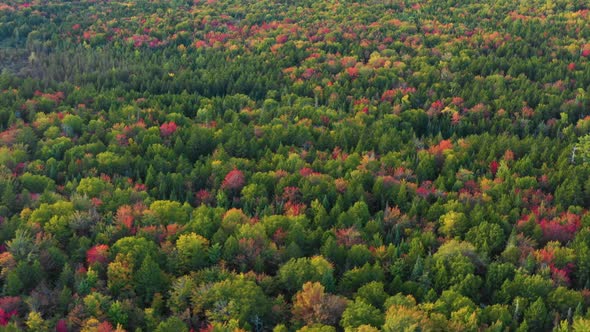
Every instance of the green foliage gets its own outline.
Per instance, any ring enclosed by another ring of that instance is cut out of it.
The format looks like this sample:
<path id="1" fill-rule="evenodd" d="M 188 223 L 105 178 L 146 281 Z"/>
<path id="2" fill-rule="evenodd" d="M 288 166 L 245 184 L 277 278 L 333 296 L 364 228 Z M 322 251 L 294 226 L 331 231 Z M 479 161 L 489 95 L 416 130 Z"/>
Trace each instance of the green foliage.
<path id="1" fill-rule="evenodd" d="M 216 331 L 338 331 L 470 331 L 586 330 L 590 279 L 590 155 L 590 28 L 586 4 L 581 1 L 356 1 L 190 1 L 37 1 L 3 0 L 0 5 L 0 235 L 1 318 L 4 330 L 74 330 L 181 331 L 204 329 Z"/>
<path id="2" fill-rule="evenodd" d="M 354 330 L 362 325 L 370 325 L 374 327 L 380 327 L 383 323 L 383 317 L 381 311 L 377 308 L 361 299 L 358 297 L 355 301 L 350 303 L 343 313 L 340 325 L 347 330 Z"/>
<path id="3" fill-rule="evenodd" d="M 43 175 L 39 175 L 33 174 L 27 172 L 20 177 L 20 181 L 23 187 L 31 192 L 37 193 L 41 193 L 46 190 L 53 190 L 55 187 L 55 181 L 52 179 Z"/>
<path id="4" fill-rule="evenodd" d="M 301 288 L 305 282 L 314 281 L 320 282 L 329 290 L 333 289 L 334 285 L 333 272 L 333 268 L 331 264 L 321 256 L 317 256 L 310 258 L 295 258 L 290 260 L 280 267 L 278 273 L 278 279 L 284 288 L 286 290 L 293 293 Z"/>
<path id="5" fill-rule="evenodd" d="M 382 308 L 388 296 L 384 289 L 384 284 L 381 282 L 374 281 L 366 284 L 361 287 L 357 290 L 356 297 L 361 299 L 365 301 L 373 306 L 377 308 Z"/>
<path id="6" fill-rule="evenodd" d="M 168 283 L 168 276 L 160 268 L 150 255 L 146 255 L 139 269 L 135 272 L 134 279 L 135 292 L 140 299 L 144 301 L 144 303 L 150 303 L 156 293 L 162 293 L 167 289 Z"/>
<path id="7" fill-rule="evenodd" d="M 170 317 L 164 321 L 160 322 L 155 330 L 157 332 L 177 331 L 180 332 L 188 332 L 189 330 L 186 324 L 179 318 L 175 316 Z"/>
<path id="8" fill-rule="evenodd" d="M 153 212 L 160 223 L 165 225 L 177 223 L 178 224 L 184 224 L 188 222 L 189 216 L 187 212 L 185 207 L 178 202 L 172 201 L 154 201 L 150 206 L 150 210 Z"/>
<path id="9" fill-rule="evenodd" d="M 230 280 L 225 280 L 197 289 L 193 294 L 192 300 L 194 308 L 199 312 L 204 313 L 210 321 L 223 323 L 235 319 L 239 321 L 240 325 L 249 324 L 255 324 L 259 321 L 264 321 L 270 315 L 271 303 L 264 293 L 261 287 L 252 281 L 247 279 L 243 276 L 238 276 Z"/>
<path id="10" fill-rule="evenodd" d="M 208 241 L 203 237 L 194 233 L 180 235 L 176 243 L 176 247 L 180 258 L 182 267 L 186 270 L 197 270 L 207 265 L 208 261 Z"/>

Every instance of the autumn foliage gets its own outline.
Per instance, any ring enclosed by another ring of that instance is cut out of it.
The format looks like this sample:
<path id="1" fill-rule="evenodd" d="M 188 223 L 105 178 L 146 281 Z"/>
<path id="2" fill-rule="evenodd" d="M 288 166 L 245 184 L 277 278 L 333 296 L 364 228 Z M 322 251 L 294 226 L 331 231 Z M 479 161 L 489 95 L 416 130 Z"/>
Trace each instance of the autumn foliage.
<path id="1" fill-rule="evenodd" d="M 590 331 L 590 115 L 590 24 L 588 1 L 559 0 L 495 1 L 384 1 L 274 0 L 112 1 L 2 0 L 0 10 L 0 326 L 8 331 L 365 331 Z"/>
<path id="2" fill-rule="evenodd" d="M 229 172 L 225 177 L 221 185 L 222 189 L 233 190 L 238 190 L 242 188 L 244 186 L 245 182 L 245 178 L 243 172 L 235 168 Z"/>

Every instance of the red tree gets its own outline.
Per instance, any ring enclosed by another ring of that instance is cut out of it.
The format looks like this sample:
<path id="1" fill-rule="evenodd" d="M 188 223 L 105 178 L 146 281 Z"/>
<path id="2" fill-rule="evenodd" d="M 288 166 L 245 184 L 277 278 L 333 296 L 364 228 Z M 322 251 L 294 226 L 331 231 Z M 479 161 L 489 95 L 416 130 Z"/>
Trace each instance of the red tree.
<path id="1" fill-rule="evenodd" d="M 56 325 L 56 332 L 68 332 L 68 329 L 66 321 L 63 319 L 62 319 L 58 321 Z"/>
<path id="2" fill-rule="evenodd" d="M 494 161 L 491 162 L 489 166 L 490 167 L 490 171 L 494 177 L 495 177 L 498 170 L 499 164 L 498 162 L 494 160 Z"/>
<path id="3" fill-rule="evenodd" d="M 171 122 L 173 121 L 162 124 L 160 127 L 160 132 L 162 136 L 166 137 L 171 135 L 176 131 L 178 127 L 175 122 Z"/>
<path id="4" fill-rule="evenodd" d="M 243 172 L 235 168 L 227 174 L 222 183 L 222 189 L 237 190 L 239 190 L 244 186 L 245 182 L 245 178 Z"/>
<path id="5" fill-rule="evenodd" d="M 87 262 L 89 265 L 94 263 L 97 262 L 101 264 L 105 264 L 108 260 L 108 251 L 109 247 L 110 246 L 102 244 L 104 245 L 97 245 L 89 249 L 86 254 L 87 258 Z"/>
<path id="6" fill-rule="evenodd" d="M 0 310 L 0 326 L 6 326 L 9 322 L 12 317 L 17 315 L 17 311 L 15 310 L 8 312 L 4 311 L 1 307 Z"/>

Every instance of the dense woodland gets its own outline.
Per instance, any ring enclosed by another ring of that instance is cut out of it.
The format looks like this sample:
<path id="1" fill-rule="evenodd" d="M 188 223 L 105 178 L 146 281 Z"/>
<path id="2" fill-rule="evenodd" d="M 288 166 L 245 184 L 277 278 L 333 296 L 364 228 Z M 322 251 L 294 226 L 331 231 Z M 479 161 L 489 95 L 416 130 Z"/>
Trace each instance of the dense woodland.
<path id="1" fill-rule="evenodd" d="M 269 0 L 119 1 L 3 0 L 0 7 L 0 331 L 320 331 L 590 331 L 590 78 L 590 4 L 572 0 L 365 0 Z"/>

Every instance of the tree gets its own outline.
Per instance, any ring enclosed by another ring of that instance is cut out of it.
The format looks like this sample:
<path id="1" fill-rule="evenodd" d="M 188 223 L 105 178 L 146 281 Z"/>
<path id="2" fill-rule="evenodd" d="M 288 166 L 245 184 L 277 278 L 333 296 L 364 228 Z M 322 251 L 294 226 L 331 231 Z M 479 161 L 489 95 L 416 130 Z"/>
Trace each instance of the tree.
<path id="1" fill-rule="evenodd" d="M 222 183 L 221 188 L 230 191 L 237 192 L 242 189 L 245 183 L 245 178 L 243 172 L 235 168 L 227 173 Z"/>
<path id="2" fill-rule="evenodd" d="M 55 181 L 48 177 L 41 175 L 32 174 L 27 172 L 21 175 L 19 179 L 24 188 L 25 188 L 31 192 L 36 193 L 41 193 L 46 190 L 53 190 L 55 187 Z"/>
<path id="3" fill-rule="evenodd" d="M 173 281 L 169 291 L 169 295 L 168 306 L 174 314 L 181 314 L 190 307 L 190 299 L 193 292 L 196 286 L 195 281 L 190 276 L 186 275 L 180 277 Z"/>
<path id="4" fill-rule="evenodd" d="M 176 248 L 178 252 L 182 268 L 185 271 L 197 270 L 207 265 L 208 263 L 208 240 L 201 236 L 194 233 L 189 233 L 187 234 L 180 235 L 176 243 Z"/>
<path id="5" fill-rule="evenodd" d="M 307 325 L 319 324 L 334 325 L 338 322 L 346 306 L 346 299 L 342 297 L 324 293 L 324 287 L 318 282 L 306 282 L 303 286 L 302 290 L 295 295 L 292 312 L 295 320 L 303 321 Z"/>
<path id="6" fill-rule="evenodd" d="M 130 296 L 133 289 L 132 285 L 133 273 L 133 264 L 131 261 L 131 257 L 123 254 L 118 254 L 113 262 L 109 263 L 107 270 L 107 286 L 110 292 L 115 296 L 119 296 L 126 295 Z"/>
<path id="7" fill-rule="evenodd" d="M 85 178 L 81 179 L 76 190 L 78 193 L 87 195 L 90 197 L 98 197 L 107 189 L 109 185 L 102 179 L 94 177 Z"/>
<path id="8" fill-rule="evenodd" d="M 342 315 L 342 319 L 340 322 L 341 326 L 345 328 L 346 331 L 353 331 L 362 325 L 370 325 L 374 327 L 379 327 L 384 324 L 383 314 L 379 309 L 357 297 L 354 302 L 352 302 L 347 306 Z"/>
<path id="9" fill-rule="evenodd" d="M 385 321 L 382 330 L 386 332 L 402 331 L 407 332 L 430 331 L 434 331 L 434 325 L 425 312 L 422 311 L 417 308 L 410 308 L 400 305 L 392 305 L 387 311 L 385 315 Z"/>
<path id="10" fill-rule="evenodd" d="M 175 224 L 185 225 L 189 220 L 189 215 L 187 211 L 188 206 L 182 206 L 179 202 L 175 201 L 165 200 L 159 200 L 152 203 L 149 208 L 154 214 L 159 222 L 163 225 Z"/>
<path id="11" fill-rule="evenodd" d="M 113 302 L 112 302 L 107 312 L 107 316 L 108 316 L 110 322 L 112 322 L 117 326 L 126 326 L 128 322 L 128 315 L 124 306 L 120 301 L 115 301 Z"/>
<path id="12" fill-rule="evenodd" d="M 94 246 L 87 251 L 86 256 L 86 260 L 89 265 L 96 263 L 103 264 L 107 263 L 109 256 L 108 251 L 110 246 L 102 244 L 104 245 L 98 245 Z"/>
<path id="13" fill-rule="evenodd" d="M 199 312 L 204 313 L 209 321 L 223 323 L 235 319 L 239 321 L 242 326 L 247 323 L 252 324 L 265 320 L 270 315 L 271 304 L 259 285 L 248 279 L 243 275 L 239 275 L 228 280 L 227 279 L 196 290 L 193 294 L 192 300 L 194 308 Z"/>
<path id="14" fill-rule="evenodd" d="M 440 217 L 441 226 L 439 230 L 445 235 L 449 237 L 462 236 L 468 229 L 469 224 L 467 217 L 461 212 L 451 211 Z"/>
<path id="15" fill-rule="evenodd" d="M 159 250 L 155 243 L 143 237 L 124 237 L 116 241 L 111 248 L 110 252 L 112 256 L 116 257 L 118 254 L 129 255 L 131 260 L 130 262 L 134 267 L 139 267 L 142 263 L 147 255 L 159 258 Z"/>
<path id="16" fill-rule="evenodd" d="M 373 281 L 366 284 L 359 288 L 356 294 L 356 297 L 362 299 L 367 303 L 377 308 L 382 308 L 388 296 L 387 292 L 384 289 L 384 283 L 377 281 Z"/>
<path id="17" fill-rule="evenodd" d="M 40 313 L 35 311 L 31 311 L 28 316 L 26 323 L 27 327 L 28 327 L 29 331 L 35 331 L 44 332 L 49 331 L 48 323 L 43 319 Z"/>
<path id="18" fill-rule="evenodd" d="M 163 123 L 160 127 L 160 132 L 163 137 L 167 137 L 173 134 L 178 128 L 177 124 L 175 122 L 171 121 L 169 122 Z"/>
<path id="19" fill-rule="evenodd" d="M 488 254 L 497 253 L 501 249 L 505 242 L 506 238 L 503 229 L 497 224 L 488 223 L 484 221 L 478 225 L 471 228 L 467 233 L 465 239 L 475 245 L 479 250 L 481 252 Z"/>
<path id="20" fill-rule="evenodd" d="M 168 277 L 160 268 L 150 255 L 147 255 L 144 259 L 139 269 L 135 274 L 134 279 L 134 287 L 136 295 L 145 303 L 150 303 L 156 293 L 163 293 L 168 285 Z"/>
<path id="21" fill-rule="evenodd" d="M 172 316 L 167 319 L 166 320 L 159 323 L 155 331 L 158 332 L 176 331 L 179 332 L 188 332 L 189 330 L 186 324 L 179 318 L 175 316 Z"/>
<path id="22" fill-rule="evenodd" d="M 293 293 L 302 287 L 305 282 L 320 282 L 323 286 L 329 288 L 334 287 L 333 268 L 331 264 L 321 256 L 316 256 L 312 258 L 295 258 L 290 260 L 279 268 L 277 276 L 278 280 L 285 290 Z"/>
<path id="23" fill-rule="evenodd" d="M 529 327 L 536 330 L 545 330 L 547 326 L 548 320 L 548 314 L 547 309 L 544 302 L 542 298 L 538 298 L 535 302 L 531 303 L 524 313 L 524 319 L 526 320 Z"/>
<path id="24" fill-rule="evenodd" d="M 354 268 L 345 272 L 342 277 L 339 284 L 339 289 L 346 294 L 350 294 L 354 292 L 364 285 L 370 282 L 375 281 L 384 281 L 385 279 L 384 271 L 378 263 L 372 265 L 368 263 L 359 268 Z"/>

